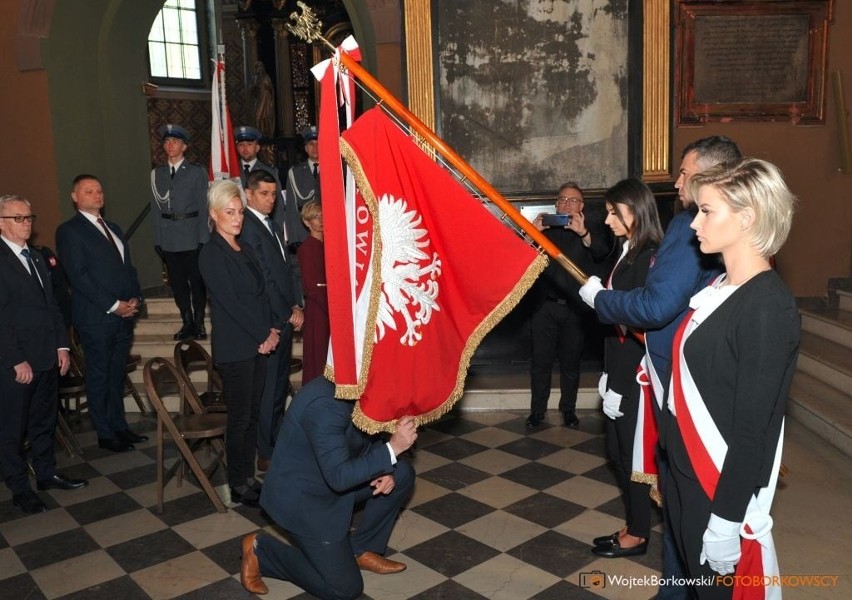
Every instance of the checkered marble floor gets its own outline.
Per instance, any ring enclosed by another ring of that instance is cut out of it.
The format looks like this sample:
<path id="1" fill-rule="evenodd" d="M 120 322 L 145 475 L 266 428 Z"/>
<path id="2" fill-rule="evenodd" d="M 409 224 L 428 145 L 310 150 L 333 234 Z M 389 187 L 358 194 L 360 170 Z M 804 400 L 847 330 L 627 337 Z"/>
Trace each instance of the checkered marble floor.
<path id="1" fill-rule="evenodd" d="M 547 415 L 550 423 L 527 432 L 522 411 L 454 413 L 421 431 L 412 460 L 419 475 L 414 495 L 395 528 L 387 556 L 408 563 L 406 572 L 384 577 L 365 572 L 365 598 L 375 600 L 426 599 L 645 599 L 654 597 L 656 588 L 607 585 L 603 589 L 583 586 L 585 572 L 638 578 L 660 574 L 660 516 L 656 512 L 649 553 L 645 556 L 610 560 L 591 555 L 590 539 L 617 529 L 623 524 L 623 505 L 605 460 L 602 417 L 595 411 L 580 411 L 581 427 L 575 430 L 558 425 L 558 412 Z M 157 514 L 153 440 L 122 456 L 97 449 L 94 432 L 80 429 L 78 434 L 86 459 L 56 455 L 61 470 L 67 476 L 89 478 L 91 485 L 81 490 L 40 493 L 51 509 L 44 514 L 21 517 L 5 488 L 0 493 L 0 599 L 228 599 L 251 598 L 239 584 L 240 537 L 261 529 L 277 535 L 274 525 L 259 509 L 235 505 L 225 514 L 217 514 L 203 492 L 189 482 L 168 484 L 165 512 Z M 267 579 L 270 599 L 310 598 L 290 583 Z M 847 557 L 835 570 L 844 575 L 839 596 L 785 594 L 787 598 L 847 598 L 852 568 Z M 838 511 L 851 489 L 848 472 L 840 479 Z M 133 429 L 153 433 L 154 419 L 136 416 Z M 223 498 L 228 490 L 221 472 L 214 479 Z M 792 460 L 791 470 L 806 469 Z M 789 537 L 811 538 L 800 531 Z M 794 501 L 806 505 L 807 495 Z M 807 558 L 798 571 L 809 568 Z M 813 444 L 807 437 L 799 445 Z"/>

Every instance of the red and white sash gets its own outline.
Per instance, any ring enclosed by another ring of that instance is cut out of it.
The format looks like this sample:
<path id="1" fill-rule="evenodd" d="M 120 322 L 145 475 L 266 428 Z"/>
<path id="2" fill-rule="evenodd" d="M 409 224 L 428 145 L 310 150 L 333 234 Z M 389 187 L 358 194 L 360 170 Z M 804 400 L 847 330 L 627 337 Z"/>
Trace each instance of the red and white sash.
<path id="1" fill-rule="evenodd" d="M 640 386 L 640 392 L 638 400 L 638 416 L 634 436 L 631 480 L 636 482 L 649 484 L 651 488 L 650 494 L 657 504 L 661 506 L 662 498 L 658 483 L 658 470 L 656 462 L 656 447 L 658 440 L 658 430 L 652 403 L 654 402 L 654 392 L 648 366 L 649 361 L 645 355 L 637 368 L 636 379 Z"/>
<path id="2" fill-rule="evenodd" d="M 672 380 L 669 402 L 684 441 L 690 461 L 702 487 L 709 498 L 714 496 L 728 447 L 711 416 L 691 375 L 683 353 L 686 339 L 734 290 L 733 286 L 722 288 L 713 287 L 721 281 L 721 276 L 714 284 L 693 296 L 690 305 L 693 309 L 687 315 L 678 329 L 673 344 Z M 737 585 L 745 578 L 779 576 L 779 568 L 771 531 L 773 522 L 769 512 L 775 491 L 780 467 L 784 425 L 782 421 L 769 483 L 751 498 L 740 530 L 742 555 L 736 569 L 736 575 L 745 576 L 735 579 L 733 600 L 781 600 L 781 586 L 762 587 Z"/>

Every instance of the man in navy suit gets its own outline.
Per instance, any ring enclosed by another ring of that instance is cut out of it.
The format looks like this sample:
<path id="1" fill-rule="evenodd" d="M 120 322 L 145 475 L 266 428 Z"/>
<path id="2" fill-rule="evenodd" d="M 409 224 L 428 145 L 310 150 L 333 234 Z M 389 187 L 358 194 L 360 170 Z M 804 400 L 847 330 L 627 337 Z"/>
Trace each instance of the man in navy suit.
<path id="1" fill-rule="evenodd" d="M 271 216 L 276 199 L 276 181 L 270 173 L 264 170 L 257 170 L 249 174 L 246 191 L 247 208 L 239 240 L 251 247 L 261 267 L 266 293 L 272 310 L 273 326 L 280 331 L 278 348 L 268 356 L 267 374 L 258 419 L 258 469 L 265 471 L 268 467 L 290 385 L 289 372 L 292 349 L 292 332 L 301 330 L 304 318 L 302 308 L 302 294 L 299 270 L 295 265 L 294 255 L 290 254 L 285 247 L 279 226 Z"/>
<path id="2" fill-rule="evenodd" d="M 61 312 L 54 298 L 49 274 L 42 256 L 26 243 L 31 236 L 34 218 L 29 202 L 20 196 L 0 196 L 0 352 L 0 468 L 7 486 L 13 494 L 13 504 L 27 514 L 45 512 L 46 506 L 30 487 L 26 457 L 21 451 L 23 439 L 29 440 L 38 489 L 77 489 L 87 485 L 88 481 L 67 479 L 55 471 L 53 436 L 56 422 L 58 373 L 66 374 L 70 364 L 68 335 Z"/>
<path id="3" fill-rule="evenodd" d="M 695 141 L 684 148 L 679 174 L 675 186 L 685 210 L 672 219 L 656 254 L 652 261 L 644 287 L 627 290 L 605 290 L 597 277 L 591 278 L 580 290 L 580 295 L 587 304 L 594 307 L 601 323 L 621 324 L 646 330 L 647 355 L 650 359 L 650 373 L 657 399 L 663 406 L 662 410 L 654 403 L 660 439 L 664 437 L 667 418 L 665 402 L 671 375 L 672 340 L 689 307 L 689 299 L 720 273 L 719 257 L 702 255 L 694 232 L 689 227 L 698 209 L 687 191 L 687 184 L 692 176 L 720 163 L 735 161 L 742 157 L 734 141 L 724 136 L 713 136 Z M 664 554 L 663 577 L 667 582 L 684 576 L 684 567 L 680 564 L 667 520 L 664 536 Z M 688 598 L 688 587 L 665 584 L 660 589 L 657 600 Z M 659 482 L 661 490 L 667 471 L 667 461 L 664 452 L 658 451 Z"/>
<path id="4" fill-rule="evenodd" d="M 290 581 L 318 598 L 339 600 L 359 598 L 363 590 L 362 569 L 381 574 L 396 573 L 407 568 L 404 564 L 383 557 L 392 530 L 400 510 L 410 497 L 415 479 L 414 470 L 407 461 L 398 460 L 399 455 L 409 449 L 418 436 L 413 417 L 403 417 L 398 421 L 395 433 L 386 441 L 377 436 L 370 436 L 355 428 L 351 418 L 355 403 L 334 398 L 334 384 L 321 377 L 310 381 L 295 397 L 284 418 L 271 465 L 263 486 L 261 505 L 277 524 L 285 530 L 293 545 L 288 545 L 273 536 L 252 534 L 242 539 L 241 582 L 254 595 L 268 592 L 262 576 Z M 363 502 L 366 506 L 354 534 L 350 530 L 354 508 Z"/>
<path id="5" fill-rule="evenodd" d="M 137 314 L 142 298 L 136 270 L 131 261 L 129 246 L 119 226 L 103 219 L 101 214 L 104 204 L 104 195 L 100 181 L 94 175 L 82 174 L 74 178 L 71 195 L 77 209 L 76 215 L 59 226 L 56 233 L 57 248 L 72 289 L 72 320 L 81 342 L 86 361 L 85 380 L 89 412 L 98 436 L 99 447 L 116 452 L 131 450 L 134 444 L 146 441 L 149 437 L 131 432 L 125 418 L 123 394 L 125 373 L 132 339 L 133 317 Z"/>

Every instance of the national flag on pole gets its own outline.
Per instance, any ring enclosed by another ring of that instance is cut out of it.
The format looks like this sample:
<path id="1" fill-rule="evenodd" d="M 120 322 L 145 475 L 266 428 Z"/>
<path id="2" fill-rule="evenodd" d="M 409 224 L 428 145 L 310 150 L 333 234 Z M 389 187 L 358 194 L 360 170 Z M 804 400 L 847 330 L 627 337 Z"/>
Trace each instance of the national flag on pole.
<path id="1" fill-rule="evenodd" d="M 225 67 L 224 58 L 222 54 L 215 63 L 215 75 L 213 79 L 211 94 L 211 112 L 212 116 L 211 133 L 211 149 L 209 171 L 209 181 L 235 178 L 239 180 L 240 174 L 239 161 L 234 140 L 232 123 L 228 107 L 225 82 Z"/>
<path id="2" fill-rule="evenodd" d="M 354 288 L 348 292 L 353 299 L 362 291 L 370 297 L 367 314 L 355 313 L 364 324 L 355 323 L 355 331 L 363 331 L 363 338 L 353 342 L 362 346 L 356 391 L 359 399 L 354 418 L 357 425 L 368 432 L 389 429 L 400 416 L 417 415 L 419 423 L 430 422 L 447 412 L 461 395 L 470 359 L 481 340 L 517 303 L 546 265 L 546 259 L 491 213 L 396 126 L 379 107 L 366 112 L 342 136 L 341 151 L 358 184 L 359 198 L 347 218 L 354 230 L 331 229 L 325 216 L 331 203 L 324 200 L 325 247 L 346 245 L 351 265 L 331 265 L 335 268 L 354 267 Z M 352 312 L 351 306 L 330 305 L 330 310 Z"/>

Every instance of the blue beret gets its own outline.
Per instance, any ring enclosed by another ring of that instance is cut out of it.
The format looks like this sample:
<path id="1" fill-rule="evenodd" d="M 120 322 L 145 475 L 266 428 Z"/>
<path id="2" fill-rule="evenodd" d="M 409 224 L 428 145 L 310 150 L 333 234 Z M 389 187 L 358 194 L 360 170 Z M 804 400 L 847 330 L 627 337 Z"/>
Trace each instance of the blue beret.
<path id="1" fill-rule="evenodd" d="M 163 140 L 170 137 L 179 139 L 186 143 L 190 142 L 190 135 L 185 129 L 175 124 L 166 124 L 159 129 L 159 133 Z"/>
<path id="2" fill-rule="evenodd" d="M 250 126 L 240 126 L 235 129 L 235 139 L 237 142 L 246 141 L 259 141 L 263 136 L 259 130 Z"/>
<path id="3" fill-rule="evenodd" d="M 314 124 L 300 132 L 300 134 L 304 141 L 304 143 L 318 139 L 318 133 L 317 128 Z"/>

